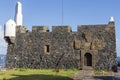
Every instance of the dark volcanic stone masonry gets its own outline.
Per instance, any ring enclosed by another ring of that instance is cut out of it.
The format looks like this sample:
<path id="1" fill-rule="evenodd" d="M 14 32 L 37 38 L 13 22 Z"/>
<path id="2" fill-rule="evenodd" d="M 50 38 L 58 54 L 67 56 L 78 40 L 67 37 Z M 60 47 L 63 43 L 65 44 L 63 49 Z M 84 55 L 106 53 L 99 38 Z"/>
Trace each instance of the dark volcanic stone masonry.
<path id="1" fill-rule="evenodd" d="M 9 42 L 7 53 L 7 58 L 6 67 L 9 68 L 56 68 L 54 69 L 62 68 L 67 69 L 71 68 L 84 69 L 105 69 L 110 70 L 115 69 L 116 65 L 117 65 L 116 60 L 116 48 L 115 29 L 114 22 L 109 22 L 108 24 L 102 25 L 84 25 L 78 26 L 78 31 L 73 33 L 70 26 L 53 26 L 52 28 L 52 32 L 49 32 L 49 27 L 45 26 L 33 26 L 32 30 L 31 32 L 27 30 L 24 26 L 17 26 L 16 29 L 16 36 L 13 41 L 13 39 L 7 39 L 8 44 Z"/>

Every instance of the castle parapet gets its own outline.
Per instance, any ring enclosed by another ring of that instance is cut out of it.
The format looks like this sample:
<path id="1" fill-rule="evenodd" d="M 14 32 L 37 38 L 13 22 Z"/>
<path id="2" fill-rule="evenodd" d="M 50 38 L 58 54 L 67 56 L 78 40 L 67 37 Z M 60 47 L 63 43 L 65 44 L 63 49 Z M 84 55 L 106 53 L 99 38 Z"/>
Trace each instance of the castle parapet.
<path id="1" fill-rule="evenodd" d="M 72 32 L 72 30 L 71 26 L 52 26 L 52 32 Z"/>
<path id="2" fill-rule="evenodd" d="M 32 32 L 49 32 L 49 27 L 47 26 L 33 26 L 32 28 Z"/>
<path id="3" fill-rule="evenodd" d="M 16 32 L 19 33 L 26 33 L 28 31 L 26 27 L 24 26 L 17 26 L 16 28 Z"/>
<path id="4" fill-rule="evenodd" d="M 92 31 L 93 32 L 98 31 L 102 31 L 106 26 L 107 28 L 108 24 L 100 24 L 102 25 L 96 24 L 98 25 L 79 25 L 77 28 L 78 32 L 79 32 Z"/>

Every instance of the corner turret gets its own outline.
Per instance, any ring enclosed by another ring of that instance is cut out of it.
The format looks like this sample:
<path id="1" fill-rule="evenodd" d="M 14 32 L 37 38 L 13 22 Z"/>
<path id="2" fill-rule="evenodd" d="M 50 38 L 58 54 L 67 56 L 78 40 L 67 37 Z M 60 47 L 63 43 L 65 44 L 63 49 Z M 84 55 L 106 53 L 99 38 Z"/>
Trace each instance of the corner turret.
<path id="1" fill-rule="evenodd" d="M 22 25 L 23 20 L 22 11 L 22 6 L 21 2 L 18 1 L 16 5 L 15 19 L 15 21 L 11 19 L 7 21 L 4 27 L 5 28 L 4 31 L 5 29 L 4 33 L 4 37 L 8 44 L 11 44 L 15 42 L 16 32 L 17 31 L 21 31 L 21 33 L 23 33 L 27 31 L 26 28 L 25 29 Z M 19 29 L 17 28 L 19 25 Z M 17 26 L 17 27 L 16 28 L 16 26 Z M 23 31 L 22 32 L 22 30 L 23 30 Z"/>
<path id="2" fill-rule="evenodd" d="M 114 22 L 114 17 L 112 17 L 114 16 L 110 17 L 110 22 Z"/>
<path id="3" fill-rule="evenodd" d="M 115 27 L 115 24 L 114 17 L 110 17 L 109 24 L 108 22 L 109 27 Z"/>
<path id="4" fill-rule="evenodd" d="M 7 44 L 14 43 L 16 35 L 16 23 L 11 19 L 9 19 L 4 26 L 4 36 L 5 40 L 9 43 Z"/>

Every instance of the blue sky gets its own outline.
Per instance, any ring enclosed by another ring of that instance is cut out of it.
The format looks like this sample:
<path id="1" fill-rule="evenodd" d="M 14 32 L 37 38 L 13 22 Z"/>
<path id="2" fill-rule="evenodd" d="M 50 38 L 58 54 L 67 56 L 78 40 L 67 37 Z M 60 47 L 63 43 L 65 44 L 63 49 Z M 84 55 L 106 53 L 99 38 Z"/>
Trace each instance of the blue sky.
<path id="1" fill-rule="evenodd" d="M 64 2 L 64 25 L 69 25 L 73 27 L 73 31 L 76 31 L 77 29 L 77 25 L 88 24 L 106 24 L 109 22 L 109 18 L 112 16 L 114 17 L 116 25 L 116 30 L 117 48 L 117 52 L 120 57 L 120 35 L 119 37 L 120 33 L 120 0 L 63 0 Z M 30 31 L 32 27 L 32 26 L 37 25 L 46 25 L 50 26 L 57 25 L 62 25 L 62 0 L 0 0 L 0 28 L 1 26 L 3 31 L 3 29 L 4 23 L 9 19 L 11 18 L 14 19 L 15 11 L 15 6 L 17 1 L 19 1 L 22 3 L 23 7 L 23 23 Z"/>

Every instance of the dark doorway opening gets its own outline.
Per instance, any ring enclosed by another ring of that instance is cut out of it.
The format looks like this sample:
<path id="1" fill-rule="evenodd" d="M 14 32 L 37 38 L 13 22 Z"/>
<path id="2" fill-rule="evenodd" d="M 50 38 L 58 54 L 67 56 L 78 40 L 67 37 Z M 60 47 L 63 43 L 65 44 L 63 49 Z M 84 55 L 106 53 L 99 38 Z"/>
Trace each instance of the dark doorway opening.
<path id="1" fill-rule="evenodd" d="M 92 66 L 92 55 L 90 53 L 86 53 L 84 57 L 84 65 L 87 66 Z"/>

